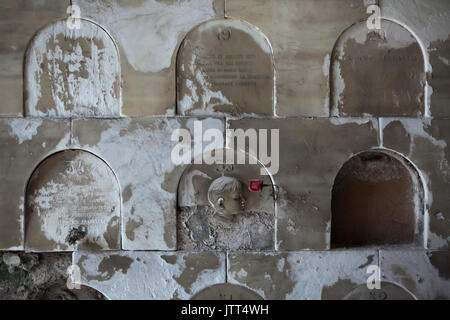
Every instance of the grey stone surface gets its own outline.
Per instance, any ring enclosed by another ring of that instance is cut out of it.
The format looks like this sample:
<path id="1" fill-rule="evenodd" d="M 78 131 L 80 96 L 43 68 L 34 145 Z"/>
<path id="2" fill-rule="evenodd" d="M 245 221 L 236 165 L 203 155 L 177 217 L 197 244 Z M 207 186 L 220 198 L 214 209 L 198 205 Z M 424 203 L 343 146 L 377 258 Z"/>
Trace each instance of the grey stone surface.
<path id="1" fill-rule="evenodd" d="M 189 299 L 198 292 L 208 286 L 225 282 L 225 254 L 209 252 L 197 253 L 175 252 L 110 252 L 96 253 L 79 251 L 73 253 L 73 263 L 79 267 L 81 272 L 81 283 L 89 286 L 101 292 L 109 299 Z"/>
<path id="2" fill-rule="evenodd" d="M 0 116 L 21 116 L 23 113 L 23 64 L 25 51 L 31 39 L 39 29 L 47 24 L 52 22 L 56 19 L 65 17 L 67 8 L 70 4 L 70 0 L 42 0 L 38 1 L 20 0 L 3 0 L 0 4 L 0 34 L 2 38 L 2 43 L 0 46 L 0 55 L 1 59 L 0 68 L 0 89 L 2 101 L 0 108 Z"/>
<path id="3" fill-rule="evenodd" d="M 344 300 L 374 300 L 378 301 L 383 300 L 416 300 L 415 296 L 403 288 L 395 284 L 388 282 L 380 282 L 380 289 L 368 289 L 367 284 L 362 285 L 354 289 L 348 294 L 344 298 Z"/>
<path id="4" fill-rule="evenodd" d="M 75 0 L 71 1 L 80 7 L 82 17 L 91 19 L 97 22 L 108 30 L 116 41 L 120 51 L 123 80 L 123 98 L 124 106 L 122 111 L 124 115 L 134 116 L 151 115 L 174 115 L 176 102 L 176 80 L 175 67 L 178 48 L 186 34 L 197 25 L 210 19 L 224 16 L 224 0 L 184 0 L 180 1 L 164 0 L 145 0 L 141 1 L 125 0 L 107 0 L 103 1 L 91 0 Z"/>
<path id="5" fill-rule="evenodd" d="M 70 121 L 57 121 L 38 119 L 6 118 L 0 120 L 0 149 L 2 150 L 0 158 L 0 175 L 2 183 L 0 189 L 0 231 L 0 250 L 23 250 L 24 240 L 23 228 L 24 220 L 24 212 L 25 192 L 28 181 L 34 170 L 40 162 L 53 153 L 70 147 Z"/>
<path id="6" fill-rule="evenodd" d="M 93 250 L 110 249 L 120 249 L 121 194 L 119 184 L 111 168 L 99 158 L 88 152 L 80 150 L 67 150 L 52 155 L 39 164 L 28 182 L 26 193 L 25 218 L 26 223 L 25 230 L 25 250 L 30 251 L 72 251 L 78 249 L 89 249 Z"/>
<path id="7" fill-rule="evenodd" d="M 256 292 L 265 299 L 273 299 L 280 300 L 287 299 L 291 300 L 304 299 L 343 299 L 347 293 L 357 286 L 366 283 L 368 276 L 366 272 L 369 265 L 378 265 L 378 255 L 376 250 L 350 250 L 346 251 L 335 251 L 327 252 L 321 251 L 281 253 L 229 253 L 228 258 L 228 282 L 242 285 Z"/>
<path id="8" fill-rule="evenodd" d="M 431 249 L 448 249 L 450 242 L 450 200 L 449 196 L 450 184 L 450 170 L 449 166 L 450 156 L 450 121 L 442 119 L 431 120 L 409 119 L 398 120 L 394 119 L 382 119 L 382 134 L 384 147 L 395 150 L 401 153 L 415 165 L 420 173 L 422 182 L 425 189 L 425 205 L 427 218 L 429 219 L 429 226 L 427 246 Z"/>
<path id="9" fill-rule="evenodd" d="M 176 165 L 171 159 L 172 150 L 178 144 L 178 140 L 172 142 L 171 137 L 175 130 L 184 128 L 194 135 L 194 124 L 197 119 L 193 118 L 133 118 L 118 120 L 74 120 L 72 125 L 74 144 L 80 148 L 92 152 L 104 160 L 113 170 L 117 176 L 122 190 L 122 248 L 126 250 L 172 250 L 176 248 L 176 196 L 179 179 L 184 169 L 183 165 Z M 208 129 L 215 128 L 223 133 L 224 127 L 223 119 L 203 119 L 201 135 Z M 204 150 L 200 147 L 200 153 Z"/>
<path id="10" fill-rule="evenodd" d="M 252 115 L 272 115 L 274 110 L 274 65 L 272 48 L 267 38 L 255 27 L 244 21 L 235 19 L 214 19 L 199 25 L 188 34 L 181 45 L 177 58 L 177 113 L 183 115 L 227 115 L 238 116 L 247 114 Z"/>
<path id="11" fill-rule="evenodd" d="M 185 250 L 273 250 L 275 241 L 275 207 L 274 190 L 269 176 L 263 176 L 260 171 L 263 167 L 259 165 L 242 164 L 228 165 L 194 165 L 188 167 L 181 178 L 178 188 L 178 210 L 177 221 L 178 249 Z M 256 179 L 265 185 L 260 191 L 250 192 L 249 187 L 249 179 Z M 225 155 L 227 150 L 222 148 L 220 151 Z M 223 201 L 218 203 L 219 198 Z"/>
<path id="12" fill-rule="evenodd" d="M 243 119 L 229 122 L 229 128 L 279 129 L 280 144 L 279 149 L 279 171 L 272 177 L 279 190 L 277 205 L 277 248 L 281 250 L 328 249 L 330 245 L 329 241 L 331 210 L 331 193 L 335 177 L 342 166 L 353 154 L 378 146 L 377 133 L 377 123 L 370 120 L 344 119 L 279 119 L 275 120 L 263 119 Z"/>
<path id="13" fill-rule="evenodd" d="M 405 26 L 417 35 L 423 49 L 429 55 L 429 61 L 426 61 L 426 67 L 428 84 L 427 88 L 426 105 L 428 114 L 434 117 L 450 117 L 450 112 L 448 106 L 449 97 L 448 86 L 449 88 L 450 66 L 449 62 L 450 58 L 449 41 L 450 31 L 449 27 L 450 23 L 450 3 L 445 0 L 380 0 L 381 12 L 383 17 L 401 22 Z"/>
<path id="14" fill-rule="evenodd" d="M 217 284 L 206 288 L 197 293 L 191 300 L 263 300 L 259 295 L 245 287 L 227 283 L 224 284 Z"/>
<path id="15" fill-rule="evenodd" d="M 9 252 L 0 252 L 0 300 L 105 300 L 104 296 L 96 290 L 85 286 L 72 290 L 67 287 L 67 271 L 70 267 L 72 263 L 72 255 L 69 253 L 41 253 Z"/>
<path id="16" fill-rule="evenodd" d="M 269 39 L 273 47 L 276 71 L 276 95 L 277 105 L 276 114 L 280 116 L 329 116 L 329 77 L 331 52 L 340 34 L 347 28 L 356 22 L 367 17 L 366 6 L 378 1 L 350 0 L 324 0 L 320 1 L 312 0 L 293 0 L 283 1 L 281 5 L 279 0 L 226 0 L 226 14 L 231 17 L 242 19 L 257 26 Z"/>
<path id="17" fill-rule="evenodd" d="M 400 250 L 382 250 L 380 253 L 380 266 L 382 274 L 382 280 L 397 283 L 406 289 L 419 299 L 429 300 L 440 299 L 450 299 L 450 254 L 448 251 Z"/>
<path id="18" fill-rule="evenodd" d="M 367 26 L 368 21 L 362 21 L 348 28 L 338 39 L 331 58 L 331 111 L 334 116 L 362 116 L 366 115 L 381 116 L 416 116 L 425 114 L 425 86 L 426 86 L 424 57 L 417 39 L 406 29 L 394 22 L 384 19 L 380 21 L 381 29 L 377 30 L 370 30 Z"/>
<path id="19" fill-rule="evenodd" d="M 335 248 L 364 246 L 371 245 L 388 245 L 403 244 L 423 248 L 424 244 L 424 190 L 418 173 L 407 160 L 395 153 L 382 149 L 376 149 L 360 153 L 347 161 L 336 176 L 333 188 L 331 207 L 332 212 L 331 233 L 331 246 Z"/>
<path id="20" fill-rule="evenodd" d="M 48 25 L 40 30 L 30 43 L 25 57 L 24 84 L 25 112 L 27 116 L 74 117 L 109 117 L 120 116 L 121 110 L 121 78 L 119 53 L 113 40 L 107 32 L 98 25 L 88 20 L 79 20 L 79 26 L 70 29 L 67 19 L 62 19 Z"/>

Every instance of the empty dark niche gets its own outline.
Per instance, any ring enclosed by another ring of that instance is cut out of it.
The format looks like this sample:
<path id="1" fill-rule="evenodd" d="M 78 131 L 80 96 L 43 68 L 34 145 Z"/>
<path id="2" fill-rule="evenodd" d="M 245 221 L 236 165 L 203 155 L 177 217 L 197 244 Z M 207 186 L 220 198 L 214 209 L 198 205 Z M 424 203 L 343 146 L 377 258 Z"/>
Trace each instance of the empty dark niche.
<path id="1" fill-rule="evenodd" d="M 415 177 L 412 170 L 400 157 L 394 156 L 382 151 L 375 150 L 361 153 L 347 161 L 336 176 L 332 192 L 332 199 L 331 246 L 335 248 L 395 244 L 409 244 L 414 242 L 416 226 L 416 209 L 418 196 Z"/>

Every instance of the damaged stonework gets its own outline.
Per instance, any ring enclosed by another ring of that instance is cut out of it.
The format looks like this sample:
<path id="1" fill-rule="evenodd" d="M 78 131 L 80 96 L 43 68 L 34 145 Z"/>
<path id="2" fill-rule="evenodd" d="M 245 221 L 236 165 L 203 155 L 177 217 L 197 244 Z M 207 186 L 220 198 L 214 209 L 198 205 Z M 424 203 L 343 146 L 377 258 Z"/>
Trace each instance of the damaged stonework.
<path id="1" fill-rule="evenodd" d="M 346 162 L 337 175 L 333 186 L 332 203 L 331 243 L 332 247 L 351 247 L 373 245 L 406 244 L 423 247 L 424 243 L 423 220 L 424 220 L 423 187 L 417 172 L 400 155 L 380 149 L 375 149 L 360 153 Z"/>
<path id="2" fill-rule="evenodd" d="M 378 265 L 378 255 L 376 250 L 350 250 L 326 252 L 322 251 L 280 253 L 229 253 L 228 258 L 228 282 L 242 285 L 256 292 L 265 299 L 293 300 L 302 299 L 343 299 L 351 290 L 360 285 L 366 283 L 368 276 L 366 272 L 369 265 Z"/>
<path id="3" fill-rule="evenodd" d="M 39 253 L 41 254 L 18 252 L 0 252 L 0 300 L 103 300 L 106 298 L 99 292 L 86 286 L 81 286 L 72 290 L 67 287 L 68 277 L 67 271 L 72 264 L 71 253 Z"/>
<path id="4" fill-rule="evenodd" d="M 188 299 L 198 292 L 208 286 L 225 282 L 225 254 L 208 252 L 200 253 L 148 252 L 110 252 L 98 253 L 77 251 L 73 253 L 73 263 L 79 266 L 81 273 L 81 283 L 89 286 L 101 292 L 109 299 Z"/>
<path id="5" fill-rule="evenodd" d="M 390 119 L 381 118 L 383 145 L 387 148 L 394 150 L 402 154 L 416 166 L 420 175 L 424 188 L 424 200 L 425 208 L 424 225 L 425 239 L 429 239 L 423 246 L 432 249 L 448 249 L 450 244 L 450 200 L 448 191 L 450 186 L 450 121 L 443 119 Z"/>
<path id="6" fill-rule="evenodd" d="M 275 191 L 269 176 L 260 176 L 260 165 L 237 165 L 192 165 L 187 168 L 180 180 L 178 191 L 177 236 L 177 247 L 181 250 L 273 250 L 275 242 Z M 249 191 L 249 179 L 258 179 L 263 185 L 263 189 L 253 192 Z M 225 154 L 225 149 L 219 150 Z"/>
<path id="7" fill-rule="evenodd" d="M 82 19 L 80 28 L 68 29 L 67 20 L 60 20 L 45 27 L 38 32 L 31 42 L 26 54 L 24 76 L 25 112 L 27 116 L 74 117 L 116 117 L 121 115 L 121 77 L 119 53 L 114 42 L 108 33 L 100 26 L 90 21 Z"/>
<path id="8" fill-rule="evenodd" d="M 177 166 L 171 160 L 171 154 L 178 141 L 171 141 L 171 135 L 178 129 L 187 129 L 192 136 L 194 128 L 193 123 L 198 119 L 172 118 L 128 118 L 124 119 L 107 120 L 91 119 L 73 121 L 73 142 L 77 147 L 91 152 L 97 155 L 112 167 L 121 185 L 123 202 L 122 215 L 122 248 L 126 250 L 174 250 L 176 246 L 176 197 L 178 182 L 184 168 L 182 165 Z M 204 132 L 212 127 L 224 132 L 224 122 L 220 119 L 205 119 L 201 121 Z"/>
<path id="9" fill-rule="evenodd" d="M 397 283 L 409 291 L 419 299 L 423 300 L 450 299 L 450 252 L 446 251 L 440 251 L 386 250 L 380 251 L 380 264 L 382 275 L 382 280 Z"/>
<path id="10" fill-rule="evenodd" d="M 217 284 L 206 288 L 197 293 L 191 300 L 263 300 L 262 297 L 257 294 L 253 291 L 245 287 L 233 284 L 225 283 L 223 284 Z"/>
<path id="11" fill-rule="evenodd" d="M 272 49 L 268 39 L 255 27 L 243 21 L 234 19 L 218 19 L 206 22 L 198 26 L 187 35 L 180 48 L 177 60 L 177 113 L 181 115 L 232 115 L 232 116 L 261 114 L 266 115 L 273 115 L 274 109 L 274 65 Z"/>
<path id="12" fill-rule="evenodd" d="M 1 64 L 0 69 L 0 85 L 1 99 L 0 116 L 16 117 L 23 116 L 23 66 L 24 54 L 28 45 L 30 40 L 39 28 L 65 15 L 69 1 L 53 0 L 36 1 L 18 0 L 2 0 L 0 3 L 0 20 L 2 23 L 0 26 L 0 34 L 2 38 L 2 43 L 0 47 Z"/>
<path id="13" fill-rule="evenodd" d="M 331 51 L 339 36 L 347 27 L 356 22 L 369 17 L 366 12 L 368 4 L 377 4 L 377 0 L 283 0 L 280 4 L 280 0 L 226 0 L 226 16 L 244 20 L 258 27 L 269 39 L 273 48 L 276 70 L 276 115 L 284 116 L 328 117 L 330 108 L 329 103 L 329 65 Z"/>
<path id="14" fill-rule="evenodd" d="M 450 61 L 450 43 L 449 39 L 450 35 L 450 2 L 446 0 L 382 0 L 380 4 L 382 16 L 399 22 L 408 27 L 419 38 L 425 54 L 429 56 L 429 61 L 426 61 L 426 67 L 428 82 L 426 98 L 429 106 L 429 115 L 436 117 L 446 117 L 450 116 L 450 108 L 448 108 L 449 95 L 450 67 L 448 61 Z"/>
<path id="15" fill-rule="evenodd" d="M 24 240 L 24 231 L 23 233 L 25 192 L 28 180 L 39 162 L 55 152 L 65 149 L 70 145 L 70 121 L 59 121 L 39 119 L 6 118 L 0 120 L 0 148 L 2 152 L 0 159 L 0 178 L 2 182 L 0 186 L 0 250 L 23 250 Z"/>
<path id="16" fill-rule="evenodd" d="M 32 251 L 71 251 L 77 249 L 120 249 L 120 222 L 121 196 L 119 184 L 113 172 L 106 163 L 91 153 L 80 150 L 67 150 L 55 154 L 46 159 L 36 168 L 28 183 L 26 194 L 26 212 L 25 249 Z"/>
<path id="17" fill-rule="evenodd" d="M 197 25 L 208 20 L 224 16 L 224 0 L 140 0 L 136 1 L 114 0 L 72 0 L 72 4 L 80 6 L 82 16 L 94 20 L 109 30 L 116 41 L 122 58 L 123 92 L 123 114 L 131 116 L 160 115 L 174 115 L 176 104 L 176 57 L 179 46 L 188 32 Z"/>
<path id="18" fill-rule="evenodd" d="M 350 27 L 342 34 L 337 42 L 332 54 L 331 61 L 330 92 L 331 114 L 337 116 L 361 116 L 365 115 L 382 116 L 412 116 L 425 115 L 425 88 L 426 84 L 424 56 L 417 40 L 409 31 L 396 23 L 382 18 L 381 29 L 371 30 L 367 28 L 367 22 L 363 21 Z"/>
<path id="19" fill-rule="evenodd" d="M 332 190 L 335 177 L 344 163 L 354 154 L 378 146 L 377 122 L 370 119 L 313 119 L 243 119 L 229 121 L 228 128 L 241 128 L 245 130 L 249 128 L 262 129 L 279 129 L 279 149 L 280 157 L 279 172 L 273 176 L 274 183 L 277 187 L 278 191 L 276 206 L 277 218 L 277 250 L 301 250 L 310 249 L 317 250 L 330 249 L 331 200 Z"/>
<path id="20" fill-rule="evenodd" d="M 383 300 L 416 300 L 416 297 L 409 292 L 403 288 L 395 284 L 388 282 L 381 282 L 380 285 L 381 288 L 368 289 L 367 284 L 364 284 L 356 288 L 349 293 L 344 297 L 344 300 L 374 300 L 378 301 Z"/>

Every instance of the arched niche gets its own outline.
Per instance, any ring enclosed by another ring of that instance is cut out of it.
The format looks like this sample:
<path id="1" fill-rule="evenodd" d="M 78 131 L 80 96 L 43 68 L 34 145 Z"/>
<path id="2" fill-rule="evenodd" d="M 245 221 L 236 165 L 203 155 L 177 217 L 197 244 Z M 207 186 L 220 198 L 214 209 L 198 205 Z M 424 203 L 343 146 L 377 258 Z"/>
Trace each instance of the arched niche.
<path id="1" fill-rule="evenodd" d="M 34 37 L 30 43 L 26 53 L 24 74 L 25 112 L 27 116 L 68 118 L 77 117 L 116 117 L 121 115 L 121 77 L 119 53 L 113 39 L 102 27 L 88 20 L 80 19 L 80 27 L 70 29 L 68 20 L 59 20 L 41 29 Z"/>
<path id="2" fill-rule="evenodd" d="M 397 245 L 406 244 L 423 247 L 423 215 L 424 211 L 423 200 L 423 188 L 416 170 L 402 157 L 386 150 L 375 149 L 357 154 L 346 162 L 337 174 L 333 185 L 331 207 L 332 212 L 331 227 L 331 244 L 332 248 L 369 246 L 374 245 Z"/>
<path id="3" fill-rule="evenodd" d="M 230 115 L 235 116 L 247 114 L 273 115 L 274 103 L 274 60 L 271 46 L 268 39 L 255 27 L 248 23 L 237 19 L 214 19 L 201 24 L 190 31 L 180 46 L 177 58 L 177 113 L 181 115 Z"/>
<path id="4" fill-rule="evenodd" d="M 368 289 L 367 284 L 364 284 L 352 289 L 348 294 L 346 294 L 343 300 L 417 300 L 415 296 L 408 291 L 401 287 L 393 283 L 387 282 L 380 282 L 380 288 Z"/>
<path id="5" fill-rule="evenodd" d="M 109 300 L 101 292 L 91 287 L 83 285 L 80 285 L 79 288 L 69 289 L 67 285 L 67 279 L 61 279 L 48 284 L 42 288 L 40 288 L 38 292 L 36 292 L 32 298 L 32 300 Z"/>
<path id="6" fill-rule="evenodd" d="M 266 169 L 259 164 L 246 164 L 193 164 L 187 167 L 181 176 L 177 192 L 177 249 L 182 250 L 270 250 L 275 250 L 275 222 L 276 218 L 275 209 L 275 192 L 270 175 L 262 175 L 261 171 Z M 250 190 L 254 185 L 250 181 L 256 181 L 261 184 L 261 188 L 255 192 Z M 225 155 L 230 149 L 215 149 L 215 154 L 221 153 Z M 243 157 L 249 157 L 247 153 L 238 151 Z M 223 198 L 223 205 L 219 200 Z M 208 155 L 213 153 L 208 151 Z"/>
<path id="7" fill-rule="evenodd" d="M 238 285 L 227 283 L 218 284 L 205 288 L 193 296 L 190 300 L 264 300 L 261 296 L 253 291 L 245 287 Z"/>
<path id="8" fill-rule="evenodd" d="M 333 50 L 331 61 L 330 87 L 331 91 L 331 114 L 335 116 L 361 116 L 365 115 L 382 116 L 416 116 L 425 114 L 425 93 L 426 81 L 424 56 L 420 45 L 415 37 L 408 30 L 396 23 L 382 18 L 381 23 L 381 29 L 370 30 L 367 25 L 367 21 L 360 22 L 347 29 L 339 38 Z"/>
<path id="9" fill-rule="evenodd" d="M 96 250 L 120 249 L 120 231 L 121 197 L 119 184 L 113 171 L 103 160 L 88 152 L 81 150 L 65 150 L 52 155 L 39 164 L 29 179 L 26 191 L 25 226 L 25 246 L 28 251 L 72 251 L 77 249 Z"/>

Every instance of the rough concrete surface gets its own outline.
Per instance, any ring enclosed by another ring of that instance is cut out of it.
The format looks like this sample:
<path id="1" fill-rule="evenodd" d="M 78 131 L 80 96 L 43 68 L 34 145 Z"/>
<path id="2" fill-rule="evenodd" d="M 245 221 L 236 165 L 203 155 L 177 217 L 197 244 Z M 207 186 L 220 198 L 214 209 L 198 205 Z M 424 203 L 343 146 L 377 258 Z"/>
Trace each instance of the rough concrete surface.
<path id="1" fill-rule="evenodd" d="M 359 299 L 363 300 L 450 299 L 450 146 L 450 0 L 0 0 L 0 291 L 0 299 Z M 366 285 L 372 270 L 381 270 L 381 289 L 369 289 Z M 367 29 L 376 20 L 377 8 L 371 5 L 380 6 L 380 30 Z M 228 162 L 230 152 L 235 153 L 234 164 Z M 66 286 L 81 285 L 79 292 Z"/>

